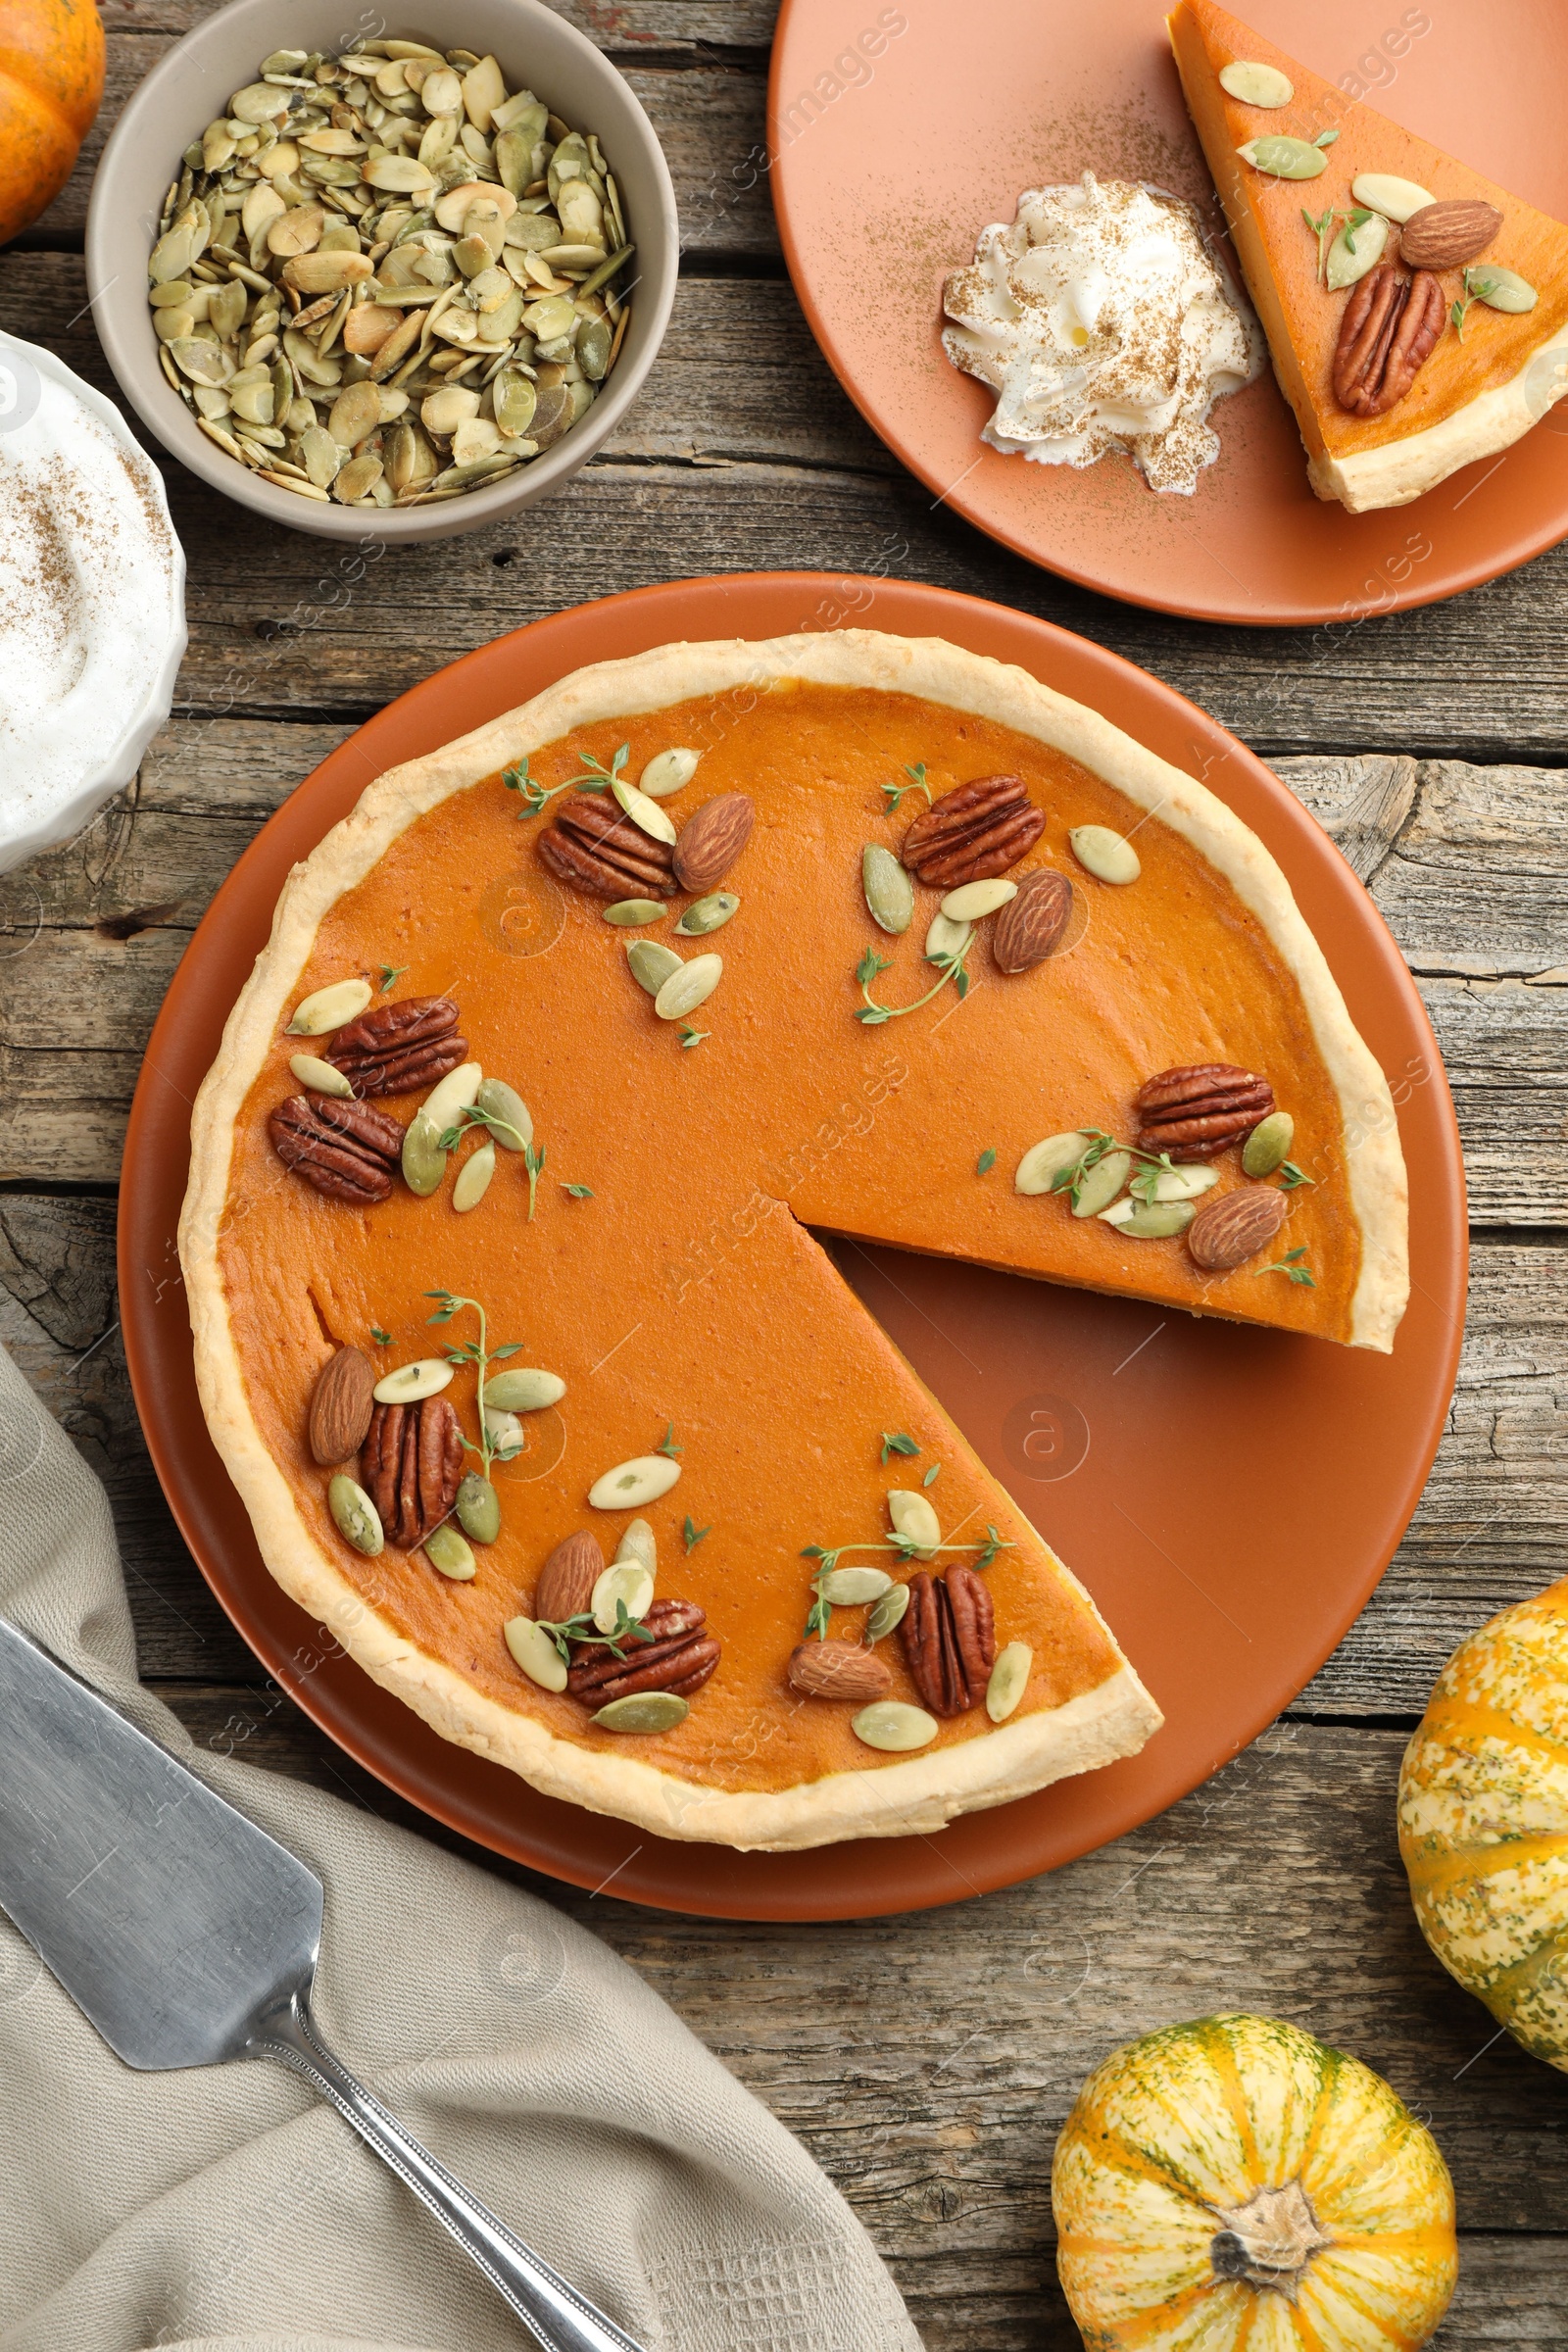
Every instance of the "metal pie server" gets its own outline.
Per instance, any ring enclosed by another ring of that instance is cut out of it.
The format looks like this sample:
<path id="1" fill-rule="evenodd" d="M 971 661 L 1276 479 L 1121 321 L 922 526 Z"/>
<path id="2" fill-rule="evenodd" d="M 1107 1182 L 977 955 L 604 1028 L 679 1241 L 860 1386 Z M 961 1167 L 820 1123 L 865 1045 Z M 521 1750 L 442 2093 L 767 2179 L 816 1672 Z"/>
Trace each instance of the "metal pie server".
<path id="1" fill-rule="evenodd" d="M 282 2060 L 328 2099 L 445 2227 L 548 2352 L 640 2352 L 637 2344 L 507 2229 L 395 2120 L 324 2045 L 308 2008 L 322 1921 L 322 1885 L 310 1870 L 0 1618 L 0 1905 L 115 2051 L 136 2070 L 170 2070 L 264 2056 Z"/>

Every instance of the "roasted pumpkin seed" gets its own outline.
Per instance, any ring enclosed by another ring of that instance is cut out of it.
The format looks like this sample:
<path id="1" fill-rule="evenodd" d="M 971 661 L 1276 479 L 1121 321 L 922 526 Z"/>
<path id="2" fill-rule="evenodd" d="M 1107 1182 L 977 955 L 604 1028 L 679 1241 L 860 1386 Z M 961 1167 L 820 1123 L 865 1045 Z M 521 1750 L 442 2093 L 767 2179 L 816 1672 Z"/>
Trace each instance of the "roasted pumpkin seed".
<path id="1" fill-rule="evenodd" d="M 938 1721 L 923 1709 L 902 1701 L 881 1699 L 858 1711 L 851 1720 L 851 1727 L 856 1737 L 868 1746 L 884 1752 L 908 1752 L 927 1746 L 937 1738 L 940 1728 Z"/>
<path id="2" fill-rule="evenodd" d="M 351 978 L 323 987 L 305 998 L 296 1008 L 288 1024 L 288 1034 L 313 1036 L 330 1033 L 355 1018 L 370 1002 L 372 991 L 369 981 L 362 978 Z"/>
<path id="3" fill-rule="evenodd" d="M 912 877 L 888 848 L 880 844 L 867 844 L 862 853 L 862 888 L 866 906 L 874 921 L 884 932 L 900 936 L 911 923 L 914 907 L 914 887 Z"/>
<path id="4" fill-rule="evenodd" d="M 557 1693 L 566 1688 L 567 1666 L 550 1636 L 533 1620 L 519 1615 L 507 1621 L 502 1630 L 509 1652 L 521 1671 L 540 1688 Z"/>
<path id="5" fill-rule="evenodd" d="M 288 1069 L 298 1082 L 314 1092 L 339 1099 L 352 1099 L 353 1088 L 345 1074 L 333 1065 L 317 1056 L 298 1054 L 290 1058 Z"/>
<path id="6" fill-rule="evenodd" d="M 614 926 L 630 928 L 650 925 L 662 920 L 668 913 L 668 905 L 646 899 L 633 899 L 619 902 L 602 908 L 603 919 Z"/>
<path id="7" fill-rule="evenodd" d="M 680 1464 L 667 1455 L 657 1454 L 631 1458 L 602 1475 L 589 1490 L 588 1504 L 599 1510 L 636 1509 L 666 1494 L 680 1478 Z"/>
<path id="8" fill-rule="evenodd" d="M 985 1701 L 987 1714 L 993 1723 L 1002 1724 L 1014 1713 L 1026 1690 L 1033 1663 L 1033 1653 L 1029 1644 L 1019 1642 L 1006 1644 L 998 1654 L 989 1679 Z"/>
<path id="9" fill-rule="evenodd" d="M 458 1531 L 448 1523 L 442 1523 L 426 1538 L 423 1548 L 427 1557 L 443 1576 L 453 1581 L 469 1581 L 476 1575 L 477 1567 L 472 1550 Z"/>
<path id="10" fill-rule="evenodd" d="M 741 902 L 736 894 L 720 891 L 708 895 L 689 906 L 675 925 L 676 932 L 686 936 L 706 936 L 726 924 L 738 910 Z"/>
<path id="11" fill-rule="evenodd" d="M 492 1484 L 477 1472 L 467 1472 L 460 1483 L 455 1507 L 457 1516 L 465 1532 L 472 1541 L 482 1544 L 493 1544 L 499 1537 L 501 1526 L 501 1511 L 499 1498 Z"/>
<path id="12" fill-rule="evenodd" d="M 1067 1131 L 1043 1140 L 1025 1152 L 1015 1172 L 1014 1189 L 1020 1194 L 1034 1196 L 1051 1193 L 1054 1189 L 1057 1176 L 1075 1165 L 1089 1146 L 1090 1136 L 1083 1131 Z"/>
<path id="13" fill-rule="evenodd" d="M 338 1531 L 356 1550 L 368 1557 L 378 1556 L 385 1545 L 382 1524 L 372 1499 L 359 1484 L 342 1472 L 331 1478 L 328 1488 L 328 1508 Z"/>
<path id="14" fill-rule="evenodd" d="M 647 940 L 639 940 L 629 944 L 626 951 L 628 965 L 638 984 L 657 1000 L 661 990 L 667 981 L 686 968 L 682 958 L 662 943 Z"/>
<path id="15" fill-rule="evenodd" d="M 640 790 L 653 799 L 662 799 L 678 793 L 690 782 L 700 761 L 700 752 L 682 747 L 673 747 L 654 757 L 644 768 L 639 779 Z"/>
<path id="16" fill-rule="evenodd" d="M 510 1368 L 486 1378 L 485 1387 L 486 1403 L 502 1410 L 520 1413 L 543 1409 L 555 1404 L 565 1395 L 565 1383 L 560 1376 L 539 1368 Z"/>
<path id="17" fill-rule="evenodd" d="M 651 1735 L 672 1730 L 682 1723 L 690 1712 L 689 1703 L 676 1693 L 656 1691 L 632 1694 L 610 1702 L 595 1713 L 591 1720 L 599 1728 L 619 1734 Z"/>
<path id="18" fill-rule="evenodd" d="M 1294 1139 L 1294 1118 L 1287 1112 L 1276 1110 L 1263 1119 L 1249 1137 L 1242 1153 L 1242 1167 L 1248 1176 L 1256 1179 L 1272 1174 L 1288 1157 Z"/>
<path id="19" fill-rule="evenodd" d="M 513 1152 L 523 1151 L 533 1141 L 533 1123 L 527 1106 L 512 1087 L 497 1078 L 484 1078 L 472 1098 L 472 1109 L 484 1114 L 492 1142 Z"/>
<path id="20" fill-rule="evenodd" d="M 454 1368 L 442 1358 L 424 1358 L 412 1361 L 383 1376 L 375 1385 L 372 1393 L 376 1401 L 385 1404 L 406 1404 L 418 1401 L 441 1393 L 451 1384 Z"/>

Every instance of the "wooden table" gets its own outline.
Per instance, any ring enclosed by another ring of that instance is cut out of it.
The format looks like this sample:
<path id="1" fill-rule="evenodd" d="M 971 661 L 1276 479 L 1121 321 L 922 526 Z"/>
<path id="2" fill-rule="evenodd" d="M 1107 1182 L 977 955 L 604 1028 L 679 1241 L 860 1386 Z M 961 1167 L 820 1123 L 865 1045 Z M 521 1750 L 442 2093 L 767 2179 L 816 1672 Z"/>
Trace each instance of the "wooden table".
<path id="1" fill-rule="evenodd" d="M 1393 1805 L 1398 1756 L 1440 1664 L 1466 1632 L 1561 1572 L 1568 1258 L 1568 853 L 1561 812 L 1568 741 L 1568 549 L 1476 593 L 1408 616 L 1366 611 L 1312 632 L 1249 632 L 1182 623 L 1098 600 L 1011 559 L 932 503 L 864 427 L 815 351 L 780 264 L 761 142 L 771 0 L 555 0 L 622 65 L 667 148 L 687 238 L 674 321 L 662 359 L 626 428 L 562 496 L 487 532 L 390 555 L 366 577 L 324 542 L 270 527 L 162 460 L 190 568 L 191 642 L 172 721 L 124 797 L 75 843 L 0 886 L 0 1334 L 112 1492 L 146 1673 L 199 1737 L 396 1816 L 402 1809 L 347 1762 L 259 1672 L 183 1551 L 147 1462 L 117 1337 L 113 1241 L 121 1137 L 143 1047 L 171 973 L 219 881 L 289 789 L 362 719 L 437 665 L 543 612 L 648 581 L 722 569 L 808 566 L 928 580 L 1004 601 L 1107 644 L 1203 705 L 1268 760 L 1340 839 L 1419 977 L 1458 1102 L 1473 1197 L 1474 1287 L 1460 1382 L 1434 1476 L 1396 1562 L 1357 1627 L 1280 1724 L 1166 1817 L 1056 1876 L 939 1913 L 825 1929 L 709 1925 L 535 1886 L 624 1954 L 806 2142 L 842 2186 L 895 2270 L 931 2352 L 1035 2352 L 1077 2344 L 1054 2278 L 1049 2198 L 1052 2141 L 1085 2072 L 1113 2043 L 1162 2023 L 1232 2006 L 1287 2016 L 1380 2068 L 1436 2132 L 1458 2182 L 1464 2262 L 1446 2348 L 1568 2342 L 1568 2083 L 1519 2051 L 1442 1973 L 1417 1935 L 1396 1850 Z M 80 249 L 91 158 L 129 88 L 198 14 L 191 0 L 107 0 L 112 90 L 83 167 L 44 221 L 0 257 L 0 325 L 47 343 L 91 381 L 113 390 L 86 309 Z"/>

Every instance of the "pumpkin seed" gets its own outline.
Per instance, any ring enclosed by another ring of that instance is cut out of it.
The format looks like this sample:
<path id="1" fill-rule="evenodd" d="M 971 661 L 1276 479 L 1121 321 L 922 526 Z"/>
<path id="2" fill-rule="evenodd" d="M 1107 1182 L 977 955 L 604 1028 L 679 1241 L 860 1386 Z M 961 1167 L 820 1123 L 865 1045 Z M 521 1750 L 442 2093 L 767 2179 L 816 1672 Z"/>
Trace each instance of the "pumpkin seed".
<path id="1" fill-rule="evenodd" d="M 371 1498 L 360 1485 L 345 1474 L 339 1473 L 328 1484 L 328 1505 L 330 1514 L 339 1532 L 356 1550 L 368 1557 L 379 1556 L 384 1544 L 384 1535 L 379 1515 Z"/>
<path id="2" fill-rule="evenodd" d="M 498 378 L 491 396 L 498 430 L 508 439 L 525 434 L 533 421 L 538 402 L 537 388 L 528 378 L 509 368 Z"/>
<path id="3" fill-rule="evenodd" d="M 906 1752 L 925 1747 L 938 1736 L 940 1726 L 936 1719 L 921 1708 L 898 1700 L 880 1700 L 858 1711 L 851 1720 L 852 1731 L 864 1744 L 884 1752 Z"/>
<path id="4" fill-rule="evenodd" d="M 866 1637 L 873 1644 L 898 1628 L 906 1613 L 909 1603 L 909 1588 L 904 1584 L 896 1584 L 873 1605 L 866 1622 Z"/>
<path id="5" fill-rule="evenodd" d="M 722 958 L 715 952 L 691 958 L 665 980 L 655 995 L 654 1009 L 659 1017 L 665 1020 L 678 1020 L 707 1001 L 718 984 L 723 968 Z"/>
<path id="6" fill-rule="evenodd" d="M 1242 1168 L 1249 1177 L 1261 1178 L 1273 1173 L 1287 1157 L 1294 1142 L 1294 1118 L 1287 1112 L 1276 1110 L 1263 1119 L 1249 1137 L 1242 1153 Z"/>
<path id="7" fill-rule="evenodd" d="M 1085 1219 L 1098 1216 L 1102 1209 L 1109 1205 L 1123 1189 L 1131 1172 L 1131 1154 L 1125 1151 L 1111 1151 L 1086 1171 L 1075 1188 L 1072 1208 L 1074 1218 Z"/>
<path id="8" fill-rule="evenodd" d="M 926 959 L 933 962 L 953 959 L 964 953 L 973 938 L 973 924 L 968 922 L 956 922 L 940 910 L 934 917 L 927 931 L 923 952 Z"/>
<path id="9" fill-rule="evenodd" d="M 368 980 L 355 978 L 328 985 L 308 996 L 296 1008 L 288 1024 L 288 1034 L 322 1035 L 339 1028 L 358 1015 L 370 1002 L 372 991 Z"/>
<path id="10" fill-rule="evenodd" d="M 834 1569 L 817 1579 L 816 1591 L 833 1606 L 852 1607 L 866 1605 L 880 1600 L 892 1587 L 894 1580 L 881 1570 L 869 1568 Z"/>
<path id="11" fill-rule="evenodd" d="M 1047 1138 L 1030 1149 L 1022 1157 L 1015 1172 L 1014 1188 L 1020 1195 L 1034 1196 L 1051 1193 L 1054 1188 L 1055 1177 L 1078 1162 L 1091 1140 L 1085 1131 L 1074 1130 Z"/>
<path id="12" fill-rule="evenodd" d="M 1126 885 L 1138 880 L 1142 863 L 1127 839 L 1107 827 L 1089 825 L 1070 829 L 1069 844 L 1080 864 L 1098 879 L 1114 885 Z"/>
<path id="13" fill-rule="evenodd" d="M 353 1089 L 347 1077 L 333 1065 L 316 1056 L 301 1054 L 290 1057 L 289 1071 L 303 1085 L 314 1092 L 339 1099 L 352 1099 Z"/>
<path id="14" fill-rule="evenodd" d="M 421 1114 L 435 1126 L 438 1135 L 445 1132 L 455 1124 L 462 1112 L 475 1103 L 483 1076 L 481 1064 L 470 1061 L 450 1072 L 434 1087 L 421 1107 Z"/>
<path id="15" fill-rule="evenodd" d="M 998 910 L 1017 895 L 1017 884 L 1004 876 L 970 882 L 950 892 L 941 901 L 941 913 L 954 923 L 970 923 Z"/>
<path id="16" fill-rule="evenodd" d="M 514 1660 L 523 1673 L 540 1688 L 552 1692 L 560 1692 L 566 1688 L 567 1666 L 550 1636 L 533 1620 L 519 1615 L 507 1621 L 503 1628 L 504 1640 Z"/>
<path id="17" fill-rule="evenodd" d="M 479 1085 L 473 1098 L 472 1107 L 487 1114 L 489 1119 L 500 1123 L 490 1127 L 491 1139 L 502 1148 L 514 1152 L 523 1151 L 533 1141 L 533 1124 L 527 1106 L 514 1089 L 498 1079 L 486 1077 Z"/>
<path id="18" fill-rule="evenodd" d="M 1246 161 L 1264 173 L 1291 180 L 1304 180 L 1316 177 L 1327 169 L 1328 156 L 1322 148 L 1301 139 L 1276 134 L 1244 143 L 1236 150 Z"/>
<path id="19" fill-rule="evenodd" d="M 453 1377 L 453 1367 L 442 1358 L 414 1359 L 384 1376 L 375 1384 L 372 1394 L 376 1401 L 387 1404 L 405 1404 L 418 1401 L 438 1394 L 449 1386 Z"/>
<path id="20" fill-rule="evenodd" d="M 485 1386 L 486 1404 L 513 1413 L 521 1413 L 543 1409 L 556 1404 L 565 1393 L 565 1383 L 560 1376 L 539 1368 L 509 1368 L 486 1378 Z"/>
<path id="21" fill-rule="evenodd" d="M 1192 1222 L 1197 1212 L 1191 1200 L 1178 1200 L 1145 1203 L 1125 1199 L 1099 1212 L 1100 1219 L 1138 1239 L 1170 1238 L 1184 1231 Z"/>
<path id="22" fill-rule="evenodd" d="M 461 1167 L 453 1189 L 452 1205 L 458 1213 L 466 1213 L 479 1204 L 488 1189 L 495 1172 L 496 1160 L 495 1144 L 487 1140 L 471 1152 Z"/>
<path id="23" fill-rule="evenodd" d="M 636 1518 L 629 1522 L 620 1539 L 614 1557 L 615 1565 L 635 1561 L 645 1567 L 650 1577 L 657 1575 L 657 1548 L 653 1529 L 645 1519 Z"/>
<path id="24" fill-rule="evenodd" d="M 869 844 L 862 851 L 862 888 L 867 907 L 875 923 L 885 932 L 898 936 L 908 928 L 914 911 L 914 888 L 912 878 L 891 851 L 881 844 Z"/>
<path id="25" fill-rule="evenodd" d="M 646 764 L 639 779 L 640 790 L 655 800 L 670 797 L 683 789 L 692 780 L 702 756 L 698 751 L 682 747 L 673 747 L 658 755 Z"/>
<path id="26" fill-rule="evenodd" d="M 648 1692 L 633 1694 L 612 1701 L 595 1713 L 591 1721 L 602 1729 L 619 1734 L 649 1735 L 671 1731 L 685 1720 L 690 1710 L 687 1700 L 672 1692 Z"/>
<path id="27" fill-rule="evenodd" d="M 706 896 L 689 906 L 675 925 L 676 932 L 688 936 L 705 936 L 726 924 L 738 910 L 741 902 L 736 894 L 720 891 Z"/>
<path id="28" fill-rule="evenodd" d="M 617 1610 L 622 1607 L 633 1622 L 641 1622 L 654 1599 L 654 1577 L 640 1561 L 632 1560 L 608 1565 L 595 1583 L 589 1606 L 597 1630 L 606 1636 L 614 1633 L 618 1620 Z"/>
<path id="29" fill-rule="evenodd" d="M 663 984 L 685 968 L 682 957 L 662 944 L 645 939 L 627 944 L 627 959 L 632 975 L 649 994 L 657 999 Z"/>
<path id="30" fill-rule="evenodd" d="M 1159 1202 L 1188 1200 L 1199 1197 L 1218 1183 L 1218 1172 L 1213 1166 L 1194 1164 L 1161 1171 L 1153 1180 L 1152 1199 Z"/>
<path id="31" fill-rule="evenodd" d="M 1352 181 L 1351 194 L 1356 204 L 1380 213 L 1401 224 L 1436 201 L 1432 194 L 1418 184 L 1394 175 L 1363 172 Z"/>
<path id="32" fill-rule="evenodd" d="M 588 1503 L 598 1510 L 636 1509 L 661 1497 L 674 1487 L 680 1476 L 680 1464 L 667 1455 L 656 1454 L 632 1458 L 604 1473 L 589 1489 Z"/>
<path id="33" fill-rule="evenodd" d="M 625 814 L 648 836 L 667 846 L 673 846 L 677 839 L 676 828 L 655 801 L 622 778 L 616 778 L 612 787 L 613 796 Z"/>
<path id="34" fill-rule="evenodd" d="M 1294 83 L 1277 68 L 1259 62 L 1234 60 L 1221 69 L 1218 78 L 1223 89 L 1240 102 L 1262 108 L 1275 109 L 1287 106 L 1295 95 Z"/>
<path id="35" fill-rule="evenodd" d="M 1514 314 L 1528 313 L 1535 308 L 1539 298 L 1536 288 L 1518 273 L 1495 265 L 1484 263 L 1468 268 L 1464 273 L 1465 289 L 1473 298 L 1497 311 Z"/>
<path id="36" fill-rule="evenodd" d="M 1013 1642 L 1004 1646 L 996 1658 L 988 1684 L 985 1702 L 987 1714 L 993 1723 L 1000 1724 L 1008 1719 L 1016 1709 L 1024 1693 L 1032 1668 L 1033 1654 L 1031 1646 L 1023 1642 Z"/>
<path id="37" fill-rule="evenodd" d="M 509 1457 L 523 1450 L 526 1446 L 526 1437 L 521 1420 L 514 1412 L 493 1409 L 487 1400 L 482 1416 L 487 1441 L 498 1457 Z"/>
<path id="38" fill-rule="evenodd" d="M 424 1110 L 416 1113 L 404 1135 L 401 1156 L 402 1174 L 411 1191 L 422 1198 L 432 1195 L 439 1187 L 446 1173 L 447 1153 L 439 1142 L 441 1131 Z"/>
<path id="39" fill-rule="evenodd" d="M 479 1473 L 471 1471 L 466 1474 L 459 1487 L 455 1507 L 457 1516 L 465 1532 L 472 1541 L 482 1544 L 492 1544 L 498 1539 L 501 1527 L 500 1501 L 493 1485 Z"/>
<path id="40" fill-rule="evenodd" d="M 1356 282 L 1373 269 L 1382 258 L 1387 244 L 1390 225 L 1386 215 L 1375 212 L 1352 227 L 1348 220 L 1330 245 L 1326 266 L 1326 283 L 1331 290 L 1341 290 Z"/>
<path id="41" fill-rule="evenodd" d="M 890 1520 L 896 1533 L 906 1541 L 919 1556 L 930 1556 L 941 1543 L 940 1522 L 928 1495 L 920 1491 L 891 1490 L 887 1497 Z"/>
<path id="42" fill-rule="evenodd" d="M 472 1550 L 458 1531 L 448 1523 L 442 1523 L 426 1538 L 423 1547 L 427 1558 L 442 1575 L 453 1581 L 469 1581 L 476 1575 L 476 1563 Z"/>

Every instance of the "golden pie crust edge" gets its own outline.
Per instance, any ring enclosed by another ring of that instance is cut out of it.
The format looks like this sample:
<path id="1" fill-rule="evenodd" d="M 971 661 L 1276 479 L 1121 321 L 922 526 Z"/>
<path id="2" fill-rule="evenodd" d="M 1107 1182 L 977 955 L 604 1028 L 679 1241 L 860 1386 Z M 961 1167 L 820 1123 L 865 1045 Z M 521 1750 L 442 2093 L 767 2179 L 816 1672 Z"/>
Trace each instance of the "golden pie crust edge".
<path id="1" fill-rule="evenodd" d="M 1568 362 L 1567 325 L 1541 343 L 1510 381 L 1480 394 L 1452 415 L 1403 439 L 1339 459 L 1325 453 L 1309 457 L 1307 468 L 1312 489 L 1321 500 L 1338 501 L 1352 514 L 1410 503 L 1466 466 L 1513 445 L 1537 424 L 1549 409 L 1529 381 L 1544 360 L 1555 353 Z"/>
<path id="2" fill-rule="evenodd" d="M 1387 1351 L 1407 1298 L 1406 1183 L 1392 1096 L 1276 863 L 1258 839 L 1213 794 L 1092 711 L 1014 668 L 943 642 L 850 630 L 754 642 L 678 643 L 577 671 L 500 719 L 378 778 L 286 882 L 268 942 L 234 1006 L 193 1110 L 191 1174 L 178 1229 L 199 1393 L 211 1436 L 250 1515 L 264 1560 L 289 1596 L 331 1630 L 358 1665 L 449 1740 L 510 1768 L 543 1793 L 624 1819 L 660 1837 L 783 1851 L 851 1838 L 933 1832 L 960 1813 L 1001 1804 L 1139 1750 L 1163 1718 L 1127 1663 L 1091 1691 L 1004 1725 L 979 1740 L 775 1791 L 723 1791 L 682 1780 L 629 1756 L 586 1750 L 480 1693 L 378 1616 L 319 1547 L 253 1420 L 218 1259 L 237 1118 L 272 1046 L 324 914 L 367 877 L 401 832 L 443 800 L 585 724 L 639 715 L 710 695 L 758 693 L 784 679 L 895 692 L 986 717 L 1050 745 L 1091 769 L 1192 841 L 1262 923 L 1298 984 L 1348 1126 L 1362 1139 L 1346 1160 L 1363 1260 L 1352 1305 L 1351 1344 Z"/>

